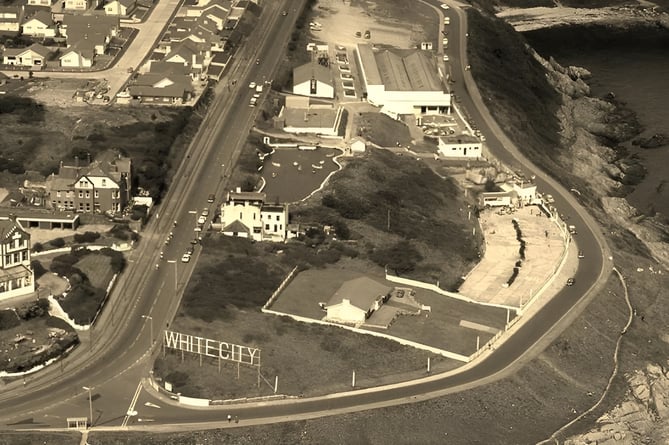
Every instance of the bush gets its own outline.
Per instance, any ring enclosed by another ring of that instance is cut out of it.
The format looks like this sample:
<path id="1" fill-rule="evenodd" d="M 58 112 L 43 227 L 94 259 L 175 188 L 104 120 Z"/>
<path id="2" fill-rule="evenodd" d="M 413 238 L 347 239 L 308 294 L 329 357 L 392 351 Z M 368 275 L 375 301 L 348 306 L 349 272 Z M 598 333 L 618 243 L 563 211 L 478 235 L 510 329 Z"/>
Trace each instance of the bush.
<path id="1" fill-rule="evenodd" d="M 34 272 L 34 279 L 36 280 L 43 276 L 47 271 L 39 260 L 32 260 L 31 262 L 31 266 Z"/>
<path id="2" fill-rule="evenodd" d="M 32 247 L 33 252 L 41 252 L 45 249 L 44 248 L 43 244 L 39 243 L 34 243 Z"/>
<path id="3" fill-rule="evenodd" d="M 24 320 L 28 320 L 41 317 L 48 313 L 48 310 L 50 306 L 49 301 L 45 298 L 41 298 L 35 302 L 29 303 L 19 307 L 16 311 L 19 317 Z"/>
<path id="4" fill-rule="evenodd" d="M 50 244 L 56 248 L 61 248 L 65 246 L 65 240 L 62 238 L 60 237 L 50 241 Z"/>
<path id="5" fill-rule="evenodd" d="M 59 301 L 62 307 L 75 322 L 81 325 L 86 325 L 90 324 L 97 313 L 105 297 L 105 291 L 94 287 L 86 282 L 82 282 L 73 287 L 66 297 Z"/>
<path id="6" fill-rule="evenodd" d="M 381 267 L 387 267 L 391 270 L 398 276 L 413 271 L 417 263 L 423 259 L 422 256 L 414 246 L 406 240 L 403 240 L 390 247 L 386 248 L 378 248 L 371 253 L 370 258 Z"/>
<path id="7" fill-rule="evenodd" d="M 0 311 L 0 331 L 10 329 L 20 325 L 20 321 L 19 317 L 13 309 L 9 309 Z"/>
<path id="8" fill-rule="evenodd" d="M 75 242 L 80 243 L 91 243 L 95 241 L 100 238 L 100 234 L 96 232 L 86 231 L 85 233 L 81 234 L 75 234 L 74 237 Z"/>
<path id="9" fill-rule="evenodd" d="M 104 255 L 110 257 L 111 261 L 110 262 L 110 266 L 114 273 L 118 273 L 124 270 L 126 263 L 125 258 L 121 252 L 114 250 L 110 248 L 104 248 L 98 252 Z"/>

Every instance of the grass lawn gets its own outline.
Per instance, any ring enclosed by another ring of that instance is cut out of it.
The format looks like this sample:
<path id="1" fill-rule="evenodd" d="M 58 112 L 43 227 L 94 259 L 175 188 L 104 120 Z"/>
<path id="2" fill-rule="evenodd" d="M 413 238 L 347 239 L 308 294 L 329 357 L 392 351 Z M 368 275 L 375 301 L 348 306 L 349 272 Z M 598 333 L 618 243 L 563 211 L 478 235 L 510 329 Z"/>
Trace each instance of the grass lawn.
<path id="1" fill-rule="evenodd" d="M 465 302 L 422 289 L 415 288 L 415 299 L 420 303 L 431 307 L 431 312 L 425 312 L 418 316 L 400 316 L 386 329 L 362 328 L 384 333 L 464 355 L 470 355 L 476 351 L 476 341 L 478 335 L 481 347 L 491 338 L 492 334 L 460 326 L 461 319 L 501 330 L 505 327 L 507 310 Z M 327 302 L 344 282 L 364 275 L 393 288 L 396 284 L 385 280 L 383 276 L 378 274 L 374 275 L 364 274 L 358 269 L 347 269 L 335 264 L 322 269 L 308 270 L 299 273 L 285 289 L 270 309 L 280 312 L 312 318 L 320 320 L 326 315 L 318 306 L 318 302 Z"/>
<path id="2" fill-rule="evenodd" d="M 357 118 L 357 123 L 360 135 L 364 137 L 371 142 L 383 147 L 396 147 L 398 142 L 403 146 L 408 146 L 411 142 L 411 138 L 408 127 L 400 121 L 393 119 L 386 115 L 379 113 L 361 113 Z"/>
<path id="3" fill-rule="evenodd" d="M 81 442 L 81 433 L 77 432 L 48 433 L 46 432 L 2 432 L 0 435 L 0 445 L 36 445 L 40 444 L 57 445 L 79 445 Z"/>
<path id="4" fill-rule="evenodd" d="M 93 286 L 102 289 L 106 289 L 110 281 L 114 274 L 114 272 L 110 266 L 111 258 L 105 255 L 99 254 L 90 254 L 85 256 L 74 265 L 74 267 L 78 268 L 86 275 Z"/>

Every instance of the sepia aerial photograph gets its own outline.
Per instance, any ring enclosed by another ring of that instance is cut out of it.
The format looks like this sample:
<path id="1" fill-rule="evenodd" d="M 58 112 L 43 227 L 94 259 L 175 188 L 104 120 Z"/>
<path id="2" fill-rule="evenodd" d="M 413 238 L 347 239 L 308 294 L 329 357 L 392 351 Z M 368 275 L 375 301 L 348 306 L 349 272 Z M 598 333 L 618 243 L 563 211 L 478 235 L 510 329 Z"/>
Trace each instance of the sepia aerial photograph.
<path id="1" fill-rule="evenodd" d="M 0 0 L 0 445 L 669 445 L 669 0 Z"/>

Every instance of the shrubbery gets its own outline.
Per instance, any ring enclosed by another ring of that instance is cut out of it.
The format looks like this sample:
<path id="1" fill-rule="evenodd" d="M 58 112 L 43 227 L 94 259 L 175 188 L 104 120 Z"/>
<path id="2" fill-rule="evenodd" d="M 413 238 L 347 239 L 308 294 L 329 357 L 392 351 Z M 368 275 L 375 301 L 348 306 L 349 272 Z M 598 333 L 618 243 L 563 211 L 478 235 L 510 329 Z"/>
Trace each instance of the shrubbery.
<path id="1" fill-rule="evenodd" d="M 9 309 L 0 311 L 0 331 L 10 329 L 15 327 L 20 324 L 20 320 L 16 312 L 12 309 Z"/>
<path id="2" fill-rule="evenodd" d="M 405 274 L 414 270 L 418 262 L 422 260 L 422 256 L 414 246 L 409 241 L 403 240 L 387 248 L 377 248 L 370 254 L 370 258 L 377 264 L 382 267 L 386 266 L 398 276 Z"/>
<path id="3" fill-rule="evenodd" d="M 65 241 L 64 239 L 60 237 L 50 241 L 50 243 L 53 247 L 57 248 L 61 248 L 65 246 Z"/>
<path id="4" fill-rule="evenodd" d="M 86 231 L 86 232 L 82 234 L 76 233 L 74 236 L 74 241 L 78 243 L 90 243 L 94 242 L 98 239 L 100 238 L 100 234 L 96 232 Z"/>
<path id="5" fill-rule="evenodd" d="M 32 260 L 31 262 L 31 266 L 33 270 L 34 274 L 34 279 L 36 280 L 43 276 L 47 271 L 39 260 Z"/>

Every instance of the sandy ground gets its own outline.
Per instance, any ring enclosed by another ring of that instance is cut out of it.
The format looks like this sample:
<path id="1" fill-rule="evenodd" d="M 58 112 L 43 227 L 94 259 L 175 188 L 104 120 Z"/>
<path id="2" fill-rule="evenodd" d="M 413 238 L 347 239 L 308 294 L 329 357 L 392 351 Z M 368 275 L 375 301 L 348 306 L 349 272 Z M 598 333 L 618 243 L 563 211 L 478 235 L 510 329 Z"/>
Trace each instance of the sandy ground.
<path id="1" fill-rule="evenodd" d="M 358 43 L 368 43 L 389 45 L 400 48 L 413 48 L 419 41 L 424 40 L 422 30 L 416 26 L 411 27 L 386 20 L 382 22 L 372 15 L 370 11 L 376 8 L 376 3 L 369 1 L 357 2 L 353 4 L 339 0 L 319 0 L 318 5 L 315 11 L 317 16 L 316 22 L 322 24 L 322 29 L 318 31 L 311 31 L 312 38 L 334 45 L 340 45 L 352 48 Z M 371 32 L 371 39 L 366 39 L 354 36 L 357 31 L 363 34 L 367 29 Z"/>
<path id="2" fill-rule="evenodd" d="M 512 25 L 517 31 L 522 32 L 550 27 L 585 24 L 609 24 L 632 25 L 636 22 L 662 22 L 665 27 L 669 27 L 669 14 L 657 12 L 652 6 L 624 6 L 622 7 L 609 7 L 592 9 L 560 7 L 509 8 L 501 11 L 496 15 Z"/>

